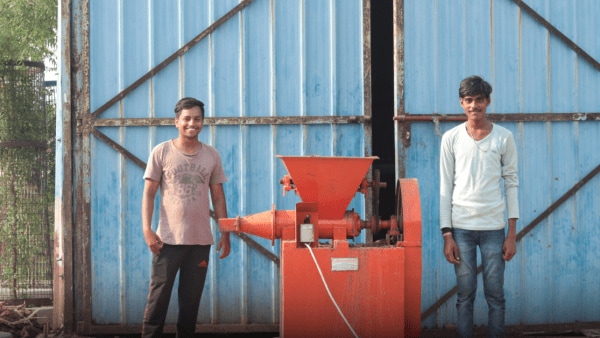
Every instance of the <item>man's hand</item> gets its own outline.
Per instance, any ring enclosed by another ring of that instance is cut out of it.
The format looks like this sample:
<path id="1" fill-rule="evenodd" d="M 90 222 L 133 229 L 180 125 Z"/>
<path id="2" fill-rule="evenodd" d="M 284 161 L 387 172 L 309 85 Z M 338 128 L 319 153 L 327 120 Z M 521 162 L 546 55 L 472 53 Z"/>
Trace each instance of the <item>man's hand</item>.
<path id="1" fill-rule="evenodd" d="M 457 245 L 453 238 L 451 233 L 448 235 L 443 236 L 444 238 L 444 254 L 448 262 L 452 264 L 459 264 L 460 262 L 459 250 Z"/>
<path id="2" fill-rule="evenodd" d="M 231 248 L 230 241 L 230 233 L 228 232 L 222 232 L 218 244 L 217 248 L 217 252 L 221 252 L 219 258 L 222 259 L 227 257 L 230 253 Z"/>
<path id="3" fill-rule="evenodd" d="M 451 233 L 444 235 L 444 254 L 448 262 L 452 264 L 459 264 L 460 262 L 459 250 L 457 245 L 453 238 Z"/>
<path id="4" fill-rule="evenodd" d="M 508 236 L 505 240 L 503 246 L 503 258 L 505 261 L 509 261 L 515 256 L 517 251 L 516 246 L 516 238 L 513 236 Z"/>
<path id="5" fill-rule="evenodd" d="M 154 201 L 157 191 L 159 188 L 159 182 L 149 179 L 145 179 L 142 201 L 142 227 L 143 235 L 147 245 L 153 254 L 158 255 L 163 246 L 163 243 L 160 237 L 152 230 L 151 225 L 154 206 Z"/>
<path id="6" fill-rule="evenodd" d="M 153 254 L 158 255 L 160 254 L 160 250 L 162 249 L 163 245 L 163 243 L 159 236 L 153 231 L 151 230 L 146 230 L 148 231 L 144 231 L 144 237 L 147 245 Z"/>

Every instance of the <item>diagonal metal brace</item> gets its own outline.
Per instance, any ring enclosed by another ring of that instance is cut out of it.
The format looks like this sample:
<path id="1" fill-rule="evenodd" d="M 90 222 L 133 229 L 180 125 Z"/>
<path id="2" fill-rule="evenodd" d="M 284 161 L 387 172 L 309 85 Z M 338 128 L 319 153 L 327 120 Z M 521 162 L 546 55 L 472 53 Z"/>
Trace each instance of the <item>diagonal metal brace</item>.
<path id="1" fill-rule="evenodd" d="M 549 22 L 533 9 L 527 5 L 524 1 L 520 0 L 513 0 L 521 9 L 533 17 L 537 21 L 541 24 L 553 34 L 557 37 L 580 56 L 590 63 L 596 70 L 600 71 L 600 63 L 586 52 L 574 42 Z"/>
<path id="2" fill-rule="evenodd" d="M 159 64 L 115 96 L 104 104 L 91 114 L 91 118 L 94 119 L 112 106 L 117 102 L 121 100 L 149 79 L 165 68 L 174 61 L 188 52 L 188 50 L 216 30 L 220 26 L 236 14 L 249 5 L 252 0 L 244 0 L 212 24 L 202 32 L 171 55 Z"/>

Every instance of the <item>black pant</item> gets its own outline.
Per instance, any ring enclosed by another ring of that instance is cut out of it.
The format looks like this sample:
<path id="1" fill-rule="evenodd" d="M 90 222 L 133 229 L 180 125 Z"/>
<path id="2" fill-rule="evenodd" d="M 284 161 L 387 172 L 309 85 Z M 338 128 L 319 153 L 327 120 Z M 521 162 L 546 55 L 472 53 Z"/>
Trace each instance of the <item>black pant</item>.
<path id="1" fill-rule="evenodd" d="M 160 337 L 164 327 L 172 290 L 178 270 L 179 272 L 178 300 L 179 306 L 179 312 L 177 322 L 177 337 L 193 337 L 195 331 L 199 306 L 206 278 L 210 251 L 210 245 L 169 245 L 165 244 L 158 255 L 153 257 L 149 295 L 144 315 L 142 331 L 142 337 Z"/>

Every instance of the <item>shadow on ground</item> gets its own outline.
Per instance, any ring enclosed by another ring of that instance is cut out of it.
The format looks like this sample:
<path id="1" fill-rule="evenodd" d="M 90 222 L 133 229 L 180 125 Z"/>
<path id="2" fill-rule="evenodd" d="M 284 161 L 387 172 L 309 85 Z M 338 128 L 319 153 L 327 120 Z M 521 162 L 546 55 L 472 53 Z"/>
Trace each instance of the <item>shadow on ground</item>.
<path id="1" fill-rule="evenodd" d="M 559 337 L 600 337 L 600 322 L 586 323 L 580 323 L 535 325 L 511 326 L 506 329 L 505 338 L 522 337 L 550 337 L 554 338 Z M 213 338 L 272 338 L 280 336 L 277 332 L 263 332 L 259 333 L 243 333 L 197 334 L 196 337 Z M 451 327 L 444 329 L 423 329 L 421 333 L 421 337 L 426 338 L 434 338 L 455 337 L 456 331 Z M 474 330 L 475 337 L 487 337 L 487 331 L 485 327 L 476 327 Z M 127 335 L 125 336 L 105 336 L 102 338 L 139 338 L 139 335 Z M 165 335 L 162 337 L 173 338 L 176 335 Z"/>
<path id="2" fill-rule="evenodd" d="M 522 337 L 600 337 L 600 322 L 586 323 L 577 323 L 517 326 L 509 326 L 506 330 L 505 338 Z M 279 332 L 255 332 L 253 333 L 198 333 L 195 337 L 212 338 L 272 338 L 279 337 Z M 21 337 L 47 337 L 84 338 L 84 336 L 68 335 L 50 332 L 44 336 L 43 332 L 29 332 L 21 330 L 3 330 L 0 325 L 0 331 L 11 332 L 14 338 Z M 421 337 L 426 338 L 434 338 L 455 337 L 456 331 L 451 327 L 443 329 L 422 329 Z M 140 338 L 140 334 L 130 334 L 126 335 L 110 335 L 92 336 L 100 338 Z M 487 337 L 487 331 L 485 327 L 476 327 L 474 330 L 474 338 Z M 163 337 L 168 338 L 175 338 L 175 334 L 164 334 Z"/>

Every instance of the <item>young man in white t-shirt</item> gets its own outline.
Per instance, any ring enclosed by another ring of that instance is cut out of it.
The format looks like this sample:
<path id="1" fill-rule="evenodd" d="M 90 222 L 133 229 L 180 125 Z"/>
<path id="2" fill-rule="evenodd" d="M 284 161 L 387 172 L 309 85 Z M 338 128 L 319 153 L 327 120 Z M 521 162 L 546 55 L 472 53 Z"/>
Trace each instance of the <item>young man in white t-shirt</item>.
<path id="1" fill-rule="evenodd" d="M 444 240 L 444 255 L 449 263 L 454 264 L 457 281 L 457 336 L 462 337 L 472 337 L 473 317 L 473 308 L 477 285 L 477 246 L 482 258 L 484 293 L 489 308 L 488 331 L 489 337 L 503 337 L 505 316 L 504 281 L 505 261 L 511 260 L 516 253 L 516 222 L 519 217 L 518 196 L 517 153 L 512 133 L 508 130 L 487 120 L 486 111 L 491 101 L 492 86 L 479 76 L 471 76 L 461 82 L 459 90 L 460 103 L 467 117 L 467 121 L 447 131 L 442 138 L 440 154 L 440 225 Z M 504 182 L 504 196 L 503 196 L 500 182 Z M 504 218 L 507 210 L 508 222 Z M 508 223 L 507 235 L 505 229 Z"/>

